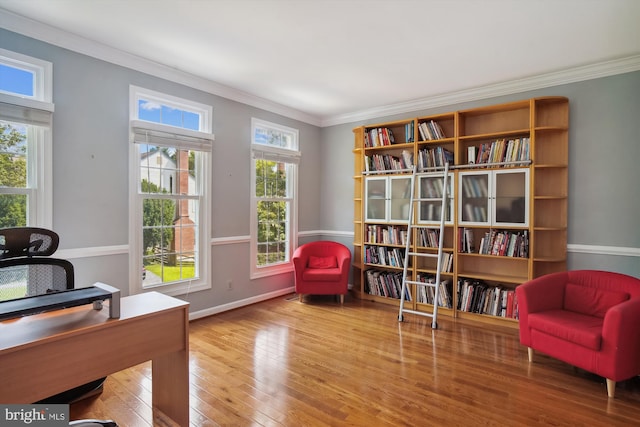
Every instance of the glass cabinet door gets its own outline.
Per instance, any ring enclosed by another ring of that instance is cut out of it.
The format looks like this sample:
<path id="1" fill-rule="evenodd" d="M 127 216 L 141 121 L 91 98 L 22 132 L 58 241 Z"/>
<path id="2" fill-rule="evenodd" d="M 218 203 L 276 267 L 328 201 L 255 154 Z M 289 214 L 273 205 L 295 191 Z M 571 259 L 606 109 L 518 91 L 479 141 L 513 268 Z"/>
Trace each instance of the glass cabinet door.
<path id="1" fill-rule="evenodd" d="M 493 199 L 494 207 L 492 210 L 492 222 L 497 225 L 510 226 L 528 226 L 528 205 L 529 196 L 528 192 L 529 184 L 529 169 L 521 169 L 519 170 L 513 170 L 495 171 L 493 181 Z"/>
<path id="2" fill-rule="evenodd" d="M 490 213 L 490 199 L 489 195 L 490 183 L 490 172 L 461 172 L 459 175 L 459 222 L 469 225 L 488 225 L 490 220 L 489 211 Z"/>
<path id="3" fill-rule="evenodd" d="M 427 223 L 439 224 L 441 219 L 442 207 L 443 179 L 442 175 L 436 174 L 429 176 L 418 176 L 418 196 L 421 200 L 418 203 L 418 223 Z M 453 204 L 453 174 L 448 174 L 447 181 L 447 206 L 445 206 L 445 224 L 451 224 L 453 220 L 452 216 Z"/>
<path id="4" fill-rule="evenodd" d="M 389 217 L 389 222 L 408 222 L 409 217 L 411 190 L 411 177 L 389 177 L 390 196 Z"/>
<path id="5" fill-rule="evenodd" d="M 366 198 L 365 201 L 366 221 L 387 221 L 387 215 L 386 209 L 387 205 L 387 177 L 374 177 L 365 179 L 365 194 Z"/>

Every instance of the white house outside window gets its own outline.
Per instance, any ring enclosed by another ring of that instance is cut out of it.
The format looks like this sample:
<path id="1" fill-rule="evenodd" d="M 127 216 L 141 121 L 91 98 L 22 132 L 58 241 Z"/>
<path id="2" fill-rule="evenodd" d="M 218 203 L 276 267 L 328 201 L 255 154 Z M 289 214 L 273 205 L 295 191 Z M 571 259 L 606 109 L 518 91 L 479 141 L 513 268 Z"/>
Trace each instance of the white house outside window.
<path id="1" fill-rule="evenodd" d="M 132 293 L 152 288 L 173 295 L 209 288 L 208 271 L 209 237 L 209 198 L 210 156 L 212 141 L 212 107 L 133 86 L 131 90 L 131 168 L 132 174 L 130 227 L 133 238 L 130 257 Z"/>
<path id="2" fill-rule="evenodd" d="M 31 226 L 52 228 L 51 175 L 51 125 L 54 108 L 52 101 L 52 64 L 48 62 L 6 50 L 0 49 L 0 227 Z"/>
<path id="3" fill-rule="evenodd" d="M 298 130 L 253 118 L 252 123 L 252 156 L 251 221 L 251 277 L 254 278 L 291 271 L 291 256 L 296 243 L 297 215 L 297 166 L 300 156 L 298 149 Z"/>

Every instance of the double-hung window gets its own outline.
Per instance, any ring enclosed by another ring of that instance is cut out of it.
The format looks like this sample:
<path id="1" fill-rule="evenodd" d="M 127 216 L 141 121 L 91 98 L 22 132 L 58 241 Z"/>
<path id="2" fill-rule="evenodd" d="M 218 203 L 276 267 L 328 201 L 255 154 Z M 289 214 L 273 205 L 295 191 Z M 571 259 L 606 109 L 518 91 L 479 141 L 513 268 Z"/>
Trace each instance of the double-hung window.
<path id="1" fill-rule="evenodd" d="M 210 172 L 212 141 L 212 107 L 202 104 L 133 86 L 130 89 L 131 144 L 130 233 L 131 237 L 130 264 L 131 294 L 150 289 L 159 290 L 172 296 L 210 288 L 209 265 Z"/>
<path id="2" fill-rule="evenodd" d="M 51 175 L 51 125 L 54 108 L 52 101 L 52 64 L 48 62 L 6 50 L 0 48 L 0 227 L 33 226 L 52 228 Z"/>
<path id="3" fill-rule="evenodd" d="M 296 244 L 297 214 L 297 167 L 300 156 L 298 148 L 298 130 L 253 118 L 252 120 L 251 215 L 250 225 L 251 229 L 251 277 L 254 278 L 291 271 L 291 256 Z"/>

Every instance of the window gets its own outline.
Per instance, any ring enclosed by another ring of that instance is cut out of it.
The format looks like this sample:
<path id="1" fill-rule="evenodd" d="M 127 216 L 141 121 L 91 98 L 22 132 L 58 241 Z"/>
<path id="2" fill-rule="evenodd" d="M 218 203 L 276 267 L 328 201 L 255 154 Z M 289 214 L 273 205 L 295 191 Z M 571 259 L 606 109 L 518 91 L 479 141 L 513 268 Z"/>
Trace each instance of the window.
<path id="1" fill-rule="evenodd" d="M 33 226 L 52 228 L 51 177 L 51 134 L 50 130 L 53 110 L 51 81 L 52 67 L 51 63 L 6 50 L 0 49 L 0 227 Z"/>
<path id="2" fill-rule="evenodd" d="M 254 278 L 291 271 L 291 260 L 292 252 L 296 245 L 297 203 L 296 193 L 297 183 L 297 166 L 300 155 L 298 148 L 298 130 L 256 119 L 252 119 L 252 145 L 251 232 L 251 277 Z"/>
<path id="3" fill-rule="evenodd" d="M 212 107 L 133 86 L 131 90 L 131 133 L 132 137 L 131 158 L 131 211 L 130 222 L 132 241 L 130 255 L 132 294 L 152 288 L 173 295 L 209 288 L 208 271 L 210 202 L 209 198 L 210 156 L 212 141 Z"/>

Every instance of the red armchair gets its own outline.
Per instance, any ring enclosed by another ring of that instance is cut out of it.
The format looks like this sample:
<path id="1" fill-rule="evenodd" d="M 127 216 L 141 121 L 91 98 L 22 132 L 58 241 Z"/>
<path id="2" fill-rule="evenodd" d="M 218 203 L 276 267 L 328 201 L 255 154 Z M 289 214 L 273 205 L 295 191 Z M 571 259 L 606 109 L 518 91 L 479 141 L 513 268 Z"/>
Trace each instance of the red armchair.
<path id="1" fill-rule="evenodd" d="M 302 302 L 304 294 L 321 295 L 340 295 L 340 303 L 344 303 L 344 296 L 348 291 L 348 280 L 351 261 L 351 252 L 346 246 L 336 242 L 328 241 L 314 241 L 298 247 L 293 254 L 293 260 L 295 280 L 295 290 Z"/>
<path id="2" fill-rule="evenodd" d="M 555 358 L 605 378 L 609 397 L 614 398 L 616 382 L 628 379 L 640 374 L 640 279 L 617 273 L 592 270 L 577 270 L 550 274 L 530 281 L 516 288 L 519 313 L 519 325 L 520 343 L 528 347 L 529 363 L 533 358 L 533 350 L 537 350 Z"/>

